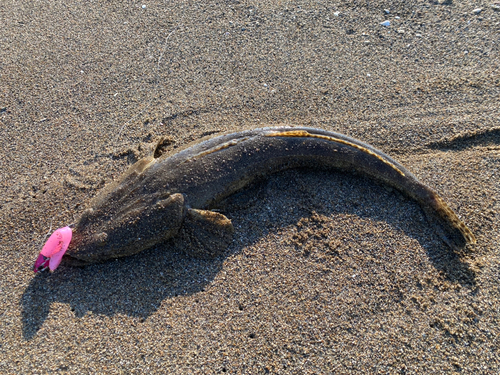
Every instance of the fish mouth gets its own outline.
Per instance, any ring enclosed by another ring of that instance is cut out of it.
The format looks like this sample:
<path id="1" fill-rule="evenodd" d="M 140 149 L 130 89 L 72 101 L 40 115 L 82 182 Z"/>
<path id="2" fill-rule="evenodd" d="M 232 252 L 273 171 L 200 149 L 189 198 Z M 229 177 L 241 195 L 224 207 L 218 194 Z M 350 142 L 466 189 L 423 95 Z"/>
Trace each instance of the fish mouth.
<path id="1" fill-rule="evenodd" d="M 76 229 L 73 229 L 73 239 L 69 246 L 68 251 L 63 255 L 62 262 L 66 265 L 76 267 L 82 267 L 91 264 L 91 262 L 86 261 L 76 257 L 72 255 L 82 244 L 82 240 L 84 236 L 83 236 L 81 232 Z"/>

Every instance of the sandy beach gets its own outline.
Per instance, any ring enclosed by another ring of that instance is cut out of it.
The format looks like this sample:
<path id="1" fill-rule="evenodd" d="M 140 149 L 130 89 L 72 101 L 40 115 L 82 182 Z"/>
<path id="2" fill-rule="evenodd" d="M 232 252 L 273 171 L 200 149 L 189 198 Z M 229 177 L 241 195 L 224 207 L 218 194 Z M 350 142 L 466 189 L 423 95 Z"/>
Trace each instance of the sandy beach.
<path id="1" fill-rule="evenodd" d="M 4 374 L 170 373 L 181 374 L 298 374 L 399 373 L 499 374 L 500 370 L 500 3 L 493 1 L 376 1 L 342 2 L 312 1 L 213 1 L 69 2 L 5 2 L 0 7 L 0 318 L 0 372 Z M 236 229 L 234 242 L 223 256 L 213 260 L 194 259 L 175 250 L 170 241 L 134 256 L 78 268 L 63 264 L 53 273 L 33 273 L 33 264 L 49 232 L 74 222 L 98 191 L 146 154 L 157 140 L 164 138 L 164 152 L 170 153 L 207 135 L 282 124 L 314 127 L 342 133 L 370 144 L 399 161 L 427 185 L 435 189 L 476 235 L 477 243 L 455 253 L 444 244 L 416 202 L 369 179 L 349 173 L 292 169 L 275 175 L 253 187 L 248 205 L 229 205 L 224 212 Z"/>

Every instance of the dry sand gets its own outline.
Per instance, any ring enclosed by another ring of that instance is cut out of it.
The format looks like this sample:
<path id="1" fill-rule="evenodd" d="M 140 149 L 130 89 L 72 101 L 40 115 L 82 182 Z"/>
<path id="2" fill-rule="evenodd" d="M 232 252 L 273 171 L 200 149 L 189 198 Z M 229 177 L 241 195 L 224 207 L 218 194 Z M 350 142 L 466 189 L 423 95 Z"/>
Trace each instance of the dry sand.
<path id="1" fill-rule="evenodd" d="M 500 372 L 500 235 L 499 13 L 489 2 L 445 1 L 225 1 L 66 2 L 3 2 L 0 7 L 0 171 L 0 373 L 298 373 L 469 373 L 496 374 Z M 253 203 L 226 211 L 238 231 L 233 245 L 222 259 L 203 262 L 172 251 L 170 243 L 132 257 L 84 268 L 61 267 L 53 274 L 34 275 L 32 267 L 46 232 L 72 222 L 95 193 L 144 153 L 147 145 L 162 135 L 170 138 L 169 152 L 207 134 L 283 123 L 313 126 L 348 134 L 371 144 L 399 160 L 429 186 L 435 187 L 477 235 L 478 244 L 456 255 L 445 247 L 429 225 L 417 204 L 366 179 L 348 174 L 305 171 L 284 172 L 261 184 Z M 390 27 L 379 25 L 389 19 Z"/>

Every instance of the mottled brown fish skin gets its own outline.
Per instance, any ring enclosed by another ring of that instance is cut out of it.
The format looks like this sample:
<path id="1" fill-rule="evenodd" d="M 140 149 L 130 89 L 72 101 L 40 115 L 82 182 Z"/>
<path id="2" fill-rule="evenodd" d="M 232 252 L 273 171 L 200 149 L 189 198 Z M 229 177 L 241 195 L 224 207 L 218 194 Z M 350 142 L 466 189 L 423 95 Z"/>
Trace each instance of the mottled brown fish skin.
<path id="1" fill-rule="evenodd" d="M 219 202 L 254 181 L 283 170 L 300 167 L 354 171 L 395 188 L 418 202 L 449 246 L 456 250 L 476 241 L 474 235 L 438 195 L 435 191 L 418 181 L 414 175 L 396 161 L 368 144 L 341 134 L 318 129 L 298 127 L 276 127 L 256 129 L 220 136 L 191 145 L 174 155 L 151 156 L 137 162 L 116 181 L 105 187 L 90 203 L 90 208 L 86 210 L 75 226 L 73 240 L 68 250 L 66 259 L 76 265 L 93 263 L 137 253 L 172 237 L 177 238 L 176 246 L 194 255 L 212 257 L 220 255 L 229 244 L 234 229 L 229 219 L 222 215 L 209 210 L 217 207 Z M 205 250 L 192 249 L 194 245 Z"/>

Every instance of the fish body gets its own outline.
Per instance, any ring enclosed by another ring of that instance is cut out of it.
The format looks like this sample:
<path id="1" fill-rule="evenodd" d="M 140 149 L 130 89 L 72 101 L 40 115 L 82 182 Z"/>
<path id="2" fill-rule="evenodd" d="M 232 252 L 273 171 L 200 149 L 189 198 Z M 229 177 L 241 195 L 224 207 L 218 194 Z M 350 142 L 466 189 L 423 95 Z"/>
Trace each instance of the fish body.
<path id="1" fill-rule="evenodd" d="M 75 264 L 87 264 L 135 254 L 170 238 L 193 254 L 210 257 L 219 255 L 229 244 L 234 230 L 230 220 L 220 213 L 212 211 L 224 199 L 244 188 L 254 181 L 286 169 L 302 167 L 314 169 L 354 171 L 395 188 L 418 202 L 432 222 L 438 226 L 444 240 L 453 248 L 460 248 L 475 241 L 474 235 L 438 195 L 435 191 L 418 181 L 415 176 L 395 160 L 369 145 L 341 134 L 318 129 L 299 127 L 271 127 L 244 131 L 220 136 L 194 144 L 173 155 L 151 156 L 137 162 L 116 181 L 107 186 L 94 198 L 73 229 L 73 239 L 64 258 Z"/>

